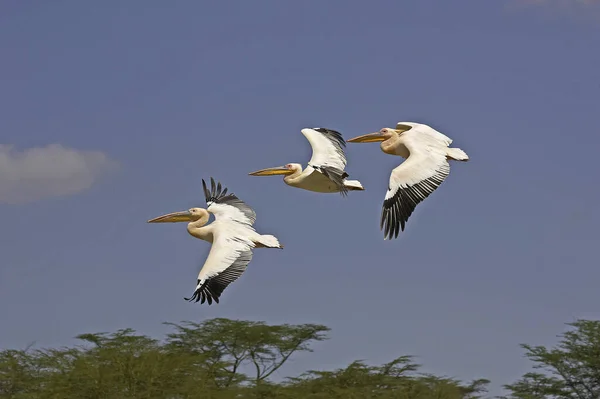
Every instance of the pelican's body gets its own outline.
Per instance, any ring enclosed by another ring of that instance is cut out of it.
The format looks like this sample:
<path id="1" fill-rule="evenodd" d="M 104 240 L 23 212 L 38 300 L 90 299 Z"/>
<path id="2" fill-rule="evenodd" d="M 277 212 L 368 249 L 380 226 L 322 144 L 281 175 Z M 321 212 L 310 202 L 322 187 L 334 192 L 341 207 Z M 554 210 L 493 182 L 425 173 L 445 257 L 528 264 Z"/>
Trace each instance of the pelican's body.
<path id="1" fill-rule="evenodd" d="M 305 190 L 322 193 L 334 193 L 351 190 L 360 190 L 360 189 L 347 180 L 343 178 L 343 187 L 341 190 L 340 186 L 329 177 L 311 165 L 309 165 L 303 170 L 301 164 L 287 164 L 285 167 L 294 172 L 287 175 L 283 178 L 284 183 L 292 187 L 300 188 Z"/>
<path id="2" fill-rule="evenodd" d="M 187 229 L 188 233 L 194 237 L 212 243 L 211 249 L 204 265 L 199 273 L 196 288 L 192 297 L 187 300 L 212 304 L 213 300 L 218 304 L 221 293 L 228 285 L 239 278 L 246 269 L 253 256 L 252 250 L 259 247 L 278 248 L 283 248 L 276 237 L 272 235 L 264 235 L 257 233 L 253 227 L 256 217 L 255 211 L 232 193 L 226 195 L 227 189 L 221 190 L 221 184 L 216 185 L 211 177 L 211 191 L 207 190 L 206 183 L 202 180 L 207 204 L 207 208 L 192 208 L 187 211 L 171 213 L 149 220 L 148 223 L 188 222 Z M 210 212 L 216 217 L 213 223 L 206 225 L 210 217 Z"/>
<path id="3" fill-rule="evenodd" d="M 353 143 L 359 143 L 380 142 L 381 149 L 384 153 L 403 157 L 406 160 L 392 171 L 382 210 L 380 226 L 384 233 L 384 239 L 397 238 L 400 229 L 404 231 L 405 225 L 416 206 L 431 194 L 449 175 L 450 167 L 448 160 L 463 161 L 469 161 L 469 156 L 459 148 L 450 148 L 451 139 L 427 125 L 411 122 L 399 122 L 395 129 L 385 128 L 377 132 L 356 137 L 347 141 Z"/>
<path id="4" fill-rule="evenodd" d="M 207 226 L 202 226 L 196 225 L 196 222 L 188 223 L 187 230 L 190 235 L 194 237 L 208 242 L 212 244 L 214 239 L 214 231 L 218 231 L 223 228 L 226 228 L 232 232 L 248 237 L 252 241 L 255 248 L 265 247 L 278 248 L 282 248 L 283 246 L 279 247 L 274 244 L 273 239 L 271 235 L 262 235 L 258 233 L 253 229 L 249 229 L 244 226 L 240 228 L 236 228 L 231 225 L 229 225 L 215 221 Z M 200 210 L 203 208 L 193 208 L 187 211 L 191 213 L 194 211 Z"/>
<path id="5" fill-rule="evenodd" d="M 302 134 L 306 137 L 312 147 L 312 156 L 305 170 L 299 163 L 290 163 L 280 167 L 268 168 L 249 173 L 254 176 L 284 175 L 283 181 L 290 186 L 310 191 L 322 193 L 334 193 L 339 192 L 345 196 L 348 191 L 365 190 L 359 180 L 348 180 L 349 175 L 345 170 L 347 162 L 344 149 L 346 144 L 339 132 L 324 128 L 306 128 L 301 130 Z"/>

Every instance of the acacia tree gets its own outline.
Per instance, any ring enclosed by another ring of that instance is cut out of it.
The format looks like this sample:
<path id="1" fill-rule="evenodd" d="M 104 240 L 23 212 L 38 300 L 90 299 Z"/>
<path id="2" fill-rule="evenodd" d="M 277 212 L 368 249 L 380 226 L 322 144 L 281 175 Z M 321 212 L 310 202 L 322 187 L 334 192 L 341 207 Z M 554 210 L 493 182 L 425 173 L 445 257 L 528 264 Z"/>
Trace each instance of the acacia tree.
<path id="1" fill-rule="evenodd" d="M 313 352 L 309 344 L 327 339 L 326 333 L 330 330 L 327 326 L 312 324 L 290 325 L 268 325 L 263 322 L 232 320 L 221 318 L 217 318 L 198 323 L 187 321 L 180 324 L 164 323 L 174 327 L 176 331 L 167 335 L 168 346 L 173 350 L 179 350 L 189 353 L 204 354 L 220 387 L 227 387 L 249 381 L 256 385 L 263 383 L 293 355 L 298 352 Z M 243 368 L 252 370 L 252 378 L 241 372 Z"/>
<path id="2" fill-rule="evenodd" d="M 543 346 L 520 345 L 526 350 L 526 356 L 534 363 L 533 368 L 541 371 L 527 373 L 518 381 L 504 387 L 510 392 L 509 396 L 503 398 L 536 399 L 548 399 L 552 398 L 569 399 L 600 399 L 600 321 L 594 321 L 580 319 L 572 323 L 565 323 L 573 329 L 560 336 L 561 340 L 555 348 L 549 349 Z"/>
<path id="3" fill-rule="evenodd" d="M 28 347 L 26 350 L 7 350 L 0 352 L 0 398 L 22 398 L 33 394 L 39 390 L 39 371 L 35 363 L 35 357 Z"/>
<path id="4" fill-rule="evenodd" d="M 298 378 L 288 378 L 288 386 L 290 397 L 298 396 L 309 399 L 329 399 L 338 398 L 342 399 L 365 398 L 441 399 L 475 399 L 487 391 L 486 387 L 489 381 L 484 379 L 476 380 L 470 384 L 464 385 L 453 379 L 417 373 L 420 366 L 412 361 L 412 356 L 402 356 L 380 366 L 369 366 L 359 360 L 352 362 L 348 367 L 332 371 L 308 371 Z"/>
<path id="5" fill-rule="evenodd" d="M 180 388 L 180 384 L 185 378 L 181 368 L 186 365 L 187 358 L 182 356 L 175 359 L 163 349 L 158 341 L 149 337 L 137 334 L 131 329 L 123 329 L 113 333 L 83 334 L 76 337 L 84 344 L 73 348 L 49 349 L 36 351 L 36 364 L 44 371 L 45 375 L 40 398 L 124 398 L 148 398 L 161 397 L 169 393 L 177 393 Z M 200 392 L 205 388 L 199 383 L 197 388 Z M 210 379 L 204 378 L 205 384 L 210 383 Z"/>
<path id="6" fill-rule="evenodd" d="M 361 361 L 357 361 L 342 369 L 331 371 L 310 371 L 299 377 L 290 379 L 284 383 L 276 383 L 269 378 L 295 354 L 312 350 L 312 344 L 326 339 L 327 327 L 314 324 L 288 325 L 269 325 L 259 322 L 212 319 L 200 323 L 186 322 L 179 324 L 167 323 L 175 329 L 162 341 L 125 329 L 112 333 L 81 334 L 77 337 L 82 344 L 74 347 L 20 351 L 8 350 L 0 352 L 0 398 L 21 399 L 104 399 L 121 398 L 154 399 L 248 399 L 252 398 L 303 399 L 335 398 L 474 399 L 485 390 L 486 380 L 480 380 L 466 385 L 452 379 L 420 374 L 410 357 L 403 356 L 381 366 L 369 366 Z"/>

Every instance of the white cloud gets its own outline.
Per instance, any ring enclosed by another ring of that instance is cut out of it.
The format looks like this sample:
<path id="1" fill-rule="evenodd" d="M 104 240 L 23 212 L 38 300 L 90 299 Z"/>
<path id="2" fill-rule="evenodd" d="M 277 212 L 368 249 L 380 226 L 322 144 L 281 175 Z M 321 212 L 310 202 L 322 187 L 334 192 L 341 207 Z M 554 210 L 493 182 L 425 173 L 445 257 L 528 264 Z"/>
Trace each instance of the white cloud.
<path id="1" fill-rule="evenodd" d="M 31 202 L 45 198 L 72 195 L 90 188 L 98 178 L 117 169 L 120 165 L 100 151 L 82 151 L 64 147 L 58 144 L 52 144 L 45 147 L 30 148 L 22 151 L 17 151 L 10 145 L 0 144 L 0 203 L 14 204 Z"/>

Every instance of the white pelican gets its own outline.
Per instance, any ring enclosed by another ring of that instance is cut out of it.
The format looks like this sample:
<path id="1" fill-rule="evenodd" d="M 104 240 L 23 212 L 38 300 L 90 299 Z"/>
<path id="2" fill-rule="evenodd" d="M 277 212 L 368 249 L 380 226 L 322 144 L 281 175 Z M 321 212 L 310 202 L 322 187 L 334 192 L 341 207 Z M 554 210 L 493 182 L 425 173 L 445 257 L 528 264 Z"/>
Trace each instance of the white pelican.
<path id="1" fill-rule="evenodd" d="M 248 174 L 254 176 L 285 175 L 284 182 L 291 186 L 315 192 L 326 193 L 340 192 L 344 197 L 348 191 L 365 190 L 359 180 L 347 180 L 348 174 L 344 170 L 347 163 L 344 149 L 346 144 L 340 132 L 325 128 L 306 128 L 301 130 L 302 134 L 307 138 L 312 148 L 312 156 L 306 168 L 302 171 L 302 165 L 297 163 L 290 163 L 283 166 L 258 170 Z"/>
<path id="2" fill-rule="evenodd" d="M 359 136 L 346 141 L 353 143 L 363 143 L 380 142 L 381 150 L 386 154 L 402 156 L 406 160 L 393 170 L 390 176 L 388 189 L 383 203 L 380 227 L 384 232 L 384 239 L 398 238 L 399 228 L 404 232 L 405 224 L 417 205 L 430 195 L 449 175 L 450 166 L 447 160 L 468 161 L 469 157 L 464 151 L 458 148 L 448 148 L 453 140 L 425 124 L 409 122 L 398 122 L 395 129 L 389 128 L 384 128 L 377 132 Z"/>
<path id="3" fill-rule="evenodd" d="M 219 304 L 219 298 L 226 287 L 241 276 L 246 269 L 253 256 L 252 249 L 260 247 L 277 248 L 283 248 L 276 237 L 272 235 L 263 235 L 256 232 L 252 226 L 256 219 L 255 211 L 232 193 L 227 194 L 227 187 L 223 191 L 220 182 L 215 188 L 215 182 L 211 176 L 211 191 L 207 190 L 206 182 L 202 180 L 206 200 L 207 208 L 192 208 L 186 211 L 171 213 L 149 220 L 147 223 L 188 222 L 187 231 L 192 236 L 211 243 L 211 249 L 205 262 L 198 275 L 196 288 L 192 297 L 185 300 L 203 303 L 207 301 L 209 306 L 214 301 Z M 214 222 L 205 226 L 210 217 L 209 212 L 215 216 Z"/>

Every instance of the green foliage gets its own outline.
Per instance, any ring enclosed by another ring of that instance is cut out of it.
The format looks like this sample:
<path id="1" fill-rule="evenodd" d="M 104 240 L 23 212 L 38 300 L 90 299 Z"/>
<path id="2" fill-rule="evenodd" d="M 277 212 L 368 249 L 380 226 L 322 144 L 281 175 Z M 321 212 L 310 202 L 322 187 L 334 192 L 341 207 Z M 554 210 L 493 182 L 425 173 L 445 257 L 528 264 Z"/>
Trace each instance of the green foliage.
<path id="1" fill-rule="evenodd" d="M 0 353 L 0 397 L 13 398 L 26 398 L 33 397 L 31 395 L 39 390 L 40 384 L 42 379 L 41 374 L 36 365 L 35 357 L 28 350 L 6 350 Z"/>
<path id="2" fill-rule="evenodd" d="M 239 373 L 241 367 L 250 365 L 253 369 L 252 383 L 257 384 L 262 383 L 284 364 L 294 353 L 302 351 L 312 351 L 308 343 L 326 340 L 326 334 L 329 330 L 327 326 L 309 324 L 299 325 L 279 325 L 269 326 L 262 322 L 238 321 L 218 318 L 199 323 L 185 322 L 179 325 L 170 323 L 164 323 L 174 327 L 176 332 L 168 335 L 168 346 L 173 350 L 179 350 L 184 352 L 204 354 L 208 363 L 215 372 L 217 384 L 225 387 L 247 381 L 247 377 Z"/>
<path id="3" fill-rule="evenodd" d="M 477 399 L 484 397 L 489 380 L 481 379 L 466 383 L 451 378 L 419 373 L 420 366 L 409 356 L 401 356 L 383 365 L 371 366 L 360 360 L 334 371 L 312 370 L 277 383 L 270 379 L 295 353 L 312 351 L 313 344 L 326 340 L 329 327 L 313 324 L 291 325 L 268 325 L 264 323 L 217 318 L 200 322 L 164 323 L 174 328 L 163 341 L 140 335 L 130 328 L 111 333 L 90 333 L 77 336 L 80 344 L 73 347 L 43 349 L 5 350 L 0 352 L 0 398 L 13 399 L 226 399 L 274 398 L 289 399 L 372 399 Z M 515 383 L 504 386 L 510 393 L 503 399 L 600 399 L 600 321 L 579 320 L 568 324 L 572 329 L 565 333 L 557 346 L 551 349 L 541 346 L 522 345 L 535 370 L 526 374 Z"/>
<path id="4" fill-rule="evenodd" d="M 413 363 L 411 356 L 402 356 L 386 364 L 379 366 L 367 366 L 361 361 L 355 361 L 345 368 L 332 371 L 310 371 L 298 378 L 289 379 L 292 392 L 302 392 L 302 397 L 311 399 L 340 398 L 368 398 L 439 399 L 454 399 L 479 398 L 475 394 L 485 391 L 488 380 L 479 380 L 467 386 L 463 386 L 459 381 L 430 375 L 417 374 L 418 364 Z"/>
<path id="5" fill-rule="evenodd" d="M 310 324 L 296 325 L 268 325 L 262 322 L 240 321 L 218 318 L 199 323 L 183 322 L 179 324 L 167 323 L 174 329 L 162 342 L 127 329 L 111 333 L 84 334 L 77 336 L 81 344 L 70 348 L 34 350 L 7 350 L 0 353 L 0 398 L 21 399 L 117 399 L 129 398 L 150 399 L 184 399 L 305 398 L 309 399 L 334 398 L 476 399 L 485 389 L 487 380 L 481 380 L 465 385 L 456 380 L 417 373 L 419 365 L 413 363 L 410 357 L 403 356 L 381 366 L 369 366 L 361 361 L 355 361 L 345 368 L 332 371 L 309 371 L 300 376 L 278 383 L 269 379 L 278 370 L 296 353 L 312 351 L 311 344 L 326 340 L 329 330 L 326 326 Z"/>
<path id="6" fill-rule="evenodd" d="M 534 364 L 534 369 L 540 369 L 541 373 L 536 372 L 528 373 L 515 383 L 504 387 L 511 392 L 509 398 L 528 399 L 548 399 L 552 398 L 579 399 L 600 399 L 600 321 L 578 320 L 573 323 L 566 323 L 573 329 L 560 336 L 561 340 L 556 348 L 551 349 L 541 346 L 521 345 L 526 351 L 526 355 Z"/>

